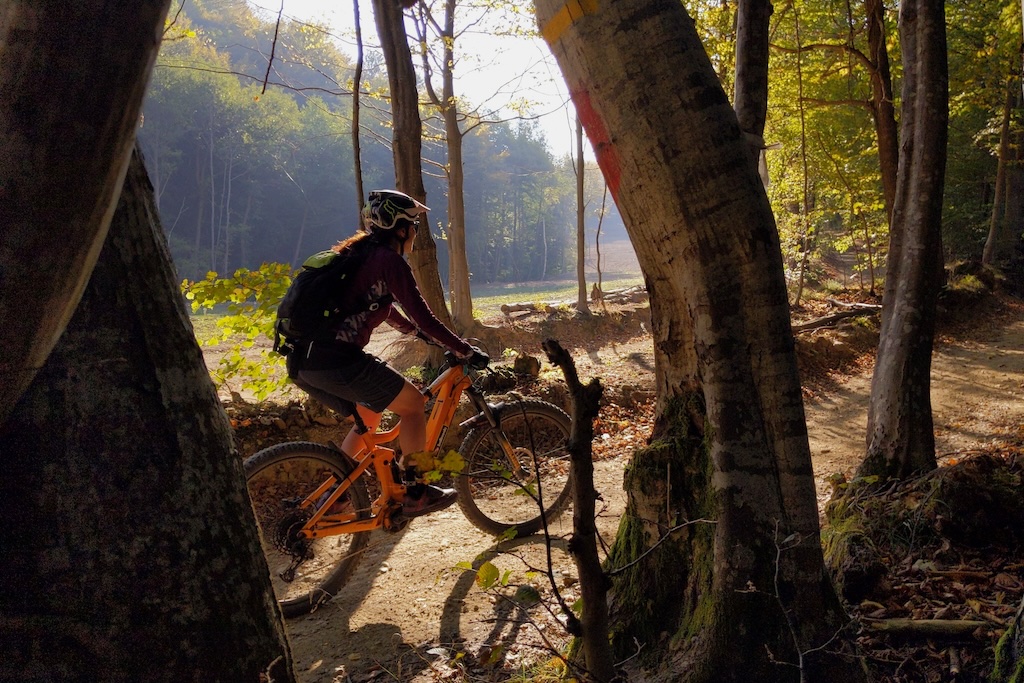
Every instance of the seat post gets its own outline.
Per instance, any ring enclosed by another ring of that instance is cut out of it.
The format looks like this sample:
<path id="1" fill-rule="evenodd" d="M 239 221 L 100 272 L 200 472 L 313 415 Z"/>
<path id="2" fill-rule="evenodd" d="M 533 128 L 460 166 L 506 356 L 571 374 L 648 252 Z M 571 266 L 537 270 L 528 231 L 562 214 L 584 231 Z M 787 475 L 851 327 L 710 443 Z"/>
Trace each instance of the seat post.
<path id="1" fill-rule="evenodd" d="M 354 428 L 357 434 L 361 435 L 365 435 L 369 431 L 358 411 L 359 410 L 354 410 L 352 414 L 353 419 L 354 423 Z"/>

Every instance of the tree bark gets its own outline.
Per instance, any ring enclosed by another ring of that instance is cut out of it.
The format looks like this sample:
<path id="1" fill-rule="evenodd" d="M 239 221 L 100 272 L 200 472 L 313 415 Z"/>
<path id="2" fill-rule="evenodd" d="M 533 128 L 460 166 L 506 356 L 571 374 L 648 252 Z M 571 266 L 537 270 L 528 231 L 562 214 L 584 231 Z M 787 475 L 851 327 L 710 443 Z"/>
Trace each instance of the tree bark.
<path id="1" fill-rule="evenodd" d="M 879 344 L 868 412 L 867 455 L 859 470 L 859 475 L 879 475 L 885 478 L 901 478 L 936 468 L 934 433 L 930 397 L 930 371 L 937 299 L 942 280 L 941 220 L 948 120 L 948 78 L 943 4 L 925 0 L 901 2 L 899 20 L 904 70 L 901 164 L 893 213 Z"/>
<path id="2" fill-rule="evenodd" d="M 359 0 L 352 0 L 356 48 L 356 58 L 355 69 L 353 78 L 351 135 L 352 143 L 358 214 L 356 224 L 360 224 L 365 200 L 361 155 L 360 121 L 361 107 L 360 99 L 364 64 L 364 51 L 359 4 Z"/>
<path id="3" fill-rule="evenodd" d="M 538 23 L 560 66 L 599 163 L 637 251 L 651 298 L 658 398 L 655 433 L 650 448 L 635 455 L 627 483 L 628 507 L 611 559 L 616 567 L 631 566 L 614 585 L 614 643 L 619 656 L 635 654 L 635 637 L 644 647 L 645 663 L 657 669 L 654 680 L 677 680 L 684 670 L 688 681 L 813 680 L 852 681 L 864 678 L 857 665 L 837 655 L 847 621 L 823 567 L 814 486 L 778 236 L 768 200 L 734 113 L 684 7 L 673 0 L 622 0 L 612 3 L 582 2 L 567 7 L 557 0 L 536 0 Z M 647 556 L 646 551 L 673 529 L 666 541 Z"/>
<path id="4" fill-rule="evenodd" d="M 0 4 L 0 139 L 4 141 L 0 162 L 2 183 L 0 261 L 0 344 L 4 351 L 0 359 L 0 424 L 4 420 L 54 346 L 77 305 L 103 243 L 128 162 L 145 88 L 157 53 L 169 0 L 117 1 L 13 0 Z"/>
<path id="5" fill-rule="evenodd" d="M 463 335 L 475 327 L 467 253 L 463 157 L 463 137 L 458 122 L 458 114 L 454 104 L 444 111 L 445 126 L 448 149 L 448 171 L 449 185 L 448 202 L 449 224 L 449 285 L 455 329 Z"/>
<path id="6" fill-rule="evenodd" d="M 766 122 L 768 97 L 769 21 L 774 6 L 767 0 L 741 0 L 737 3 L 736 36 L 736 53 L 734 105 L 740 127 L 748 137 L 754 162 L 758 163 L 760 156 L 765 153 L 763 136 Z"/>
<path id="7" fill-rule="evenodd" d="M 388 73 L 394 131 L 393 136 L 393 153 L 397 189 L 421 201 L 427 199 L 422 179 L 421 151 L 422 147 L 422 123 L 420 117 L 416 75 L 406 33 L 402 8 L 392 0 L 373 0 L 375 19 Z M 435 315 L 449 328 L 452 324 L 438 271 L 436 246 L 429 229 L 417 230 L 413 252 L 408 259 L 424 299 Z M 441 349 L 434 349 L 431 353 L 433 360 L 440 362 Z"/>
<path id="8" fill-rule="evenodd" d="M 459 113 L 454 93 L 455 0 L 445 0 L 444 25 L 439 37 L 443 43 L 442 54 L 442 88 L 440 96 L 436 93 L 431 77 L 428 55 L 424 53 L 425 86 L 429 98 L 442 117 L 448 156 L 446 171 L 448 182 L 448 207 L 449 288 L 453 323 L 457 332 L 464 334 L 475 328 L 467 254 L 464 186 L 463 143 L 464 135 L 459 124 Z M 427 28 L 425 20 L 421 40 L 425 41 Z"/>
<path id="9" fill-rule="evenodd" d="M 5 455 L 5 475 L 0 480 L 0 499 L 3 590 L 0 594 L 0 679 L 83 681 L 257 681 L 263 673 L 278 681 L 292 681 L 290 657 L 229 426 L 197 346 L 155 212 L 155 204 L 141 159 L 135 156 L 107 240 L 81 302 L 63 337 L 0 432 L 0 449 Z"/>
<path id="10" fill-rule="evenodd" d="M 577 156 L 576 190 L 577 206 L 576 247 L 577 257 L 576 264 L 577 286 L 577 311 L 586 314 L 590 313 L 585 273 L 585 229 L 584 220 L 585 204 L 584 200 L 585 166 L 583 151 L 583 124 L 578 117 L 576 125 L 576 146 Z"/>
<path id="11" fill-rule="evenodd" d="M 887 219 L 891 222 L 896 192 L 899 155 L 899 144 L 889 60 L 887 50 L 883 0 L 865 0 L 864 6 L 867 20 L 869 57 L 872 66 L 871 77 L 872 91 L 871 110 L 876 132 L 880 168 Z"/>

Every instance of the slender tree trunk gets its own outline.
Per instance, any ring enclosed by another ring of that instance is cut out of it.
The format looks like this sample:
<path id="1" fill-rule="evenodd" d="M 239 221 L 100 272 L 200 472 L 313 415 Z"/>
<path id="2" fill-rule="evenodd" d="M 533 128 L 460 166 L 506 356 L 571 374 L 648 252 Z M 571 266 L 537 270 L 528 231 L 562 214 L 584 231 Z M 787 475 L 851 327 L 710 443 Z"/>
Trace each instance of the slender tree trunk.
<path id="1" fill-rule="evenodd" d="M 900 31 L 904 70 L 901 161 L 892 223 L 879 345 L 868 412 L 867 455 L 859 470 L 859 474 L 901 478 L 937 467 L 930 396 L 930 371 L 937 297 L 942 281 L 941 218 L 948 120 L 948 78 L 943 4 L 926 0 L 905 0 L 900 7 Z"/>
<path id="2" fill-rule="evenodd" d="M 232 221 L 231 210 L 233 179 L 233 165 L 234 155 L 231 154 L 225 168 L 223 211 L 224 217 L 222 228 L 223 240 L 223 245 L 222 272 L 226 274 L 230 272 L 230 263 L 231 251 L 233 246 L 232 237 Z"/>
<path id="3" fill-rule="evenodd" d="M 897 173 L 899 158 L 899 145 L 889 61 L 887 49 L 884 15 L 884 0 L 866 0 L 864 5 L 867 18 L 869 52 L 873 69 L 871 73 L 872 93 L 871 109 L 876 131 L 880 168 L 887 219 L 891 222 L 897 183 Z"/>
<path id="4" fill-rule="evenodd" d="M 1013 104 L 1015 100 L 1013 79 L 1008 83 L 1000 131 L 1000 139 L 997 160 L 997 170 L 995 182 L 994 195 L 989 231 L 983 251 L 982 261 L 983 265 L 991 265 L 998 257 L 1006 240 L 1005 235 L 1005 212 L 1006 169 L 1009 153 L 1010 123 Z"/>
<path id="5" fill-rule="evenodd" d="M 864 226 L 865 240 L 869 268 L 870 286 L 869 291 L 872 296 L 875 294 L 875 286 L 876 280 L 874 262 L 874 247 L 869 224 L 866 218 L 862 217 L 862 221 Z"/>
<path id="6" fill-rule="evenodd" d="M 358 212 L 356 224 L 360 224 L 362 220 L 362 211 L 365 200 L 361 159 L 360 124 L 360 100 L 364 62 L 364 51 L 360 17 L 359 0 L 352 0 L 356 43 L 356 62 L 353 80 L 352 107 L 352 141 Z"/>
<path id="7" fill-rule="evenodd" d="M 590 313 L 585 274 L 585 211 L 584 194 L 585 176 L 583 149 L 583 124 L 580 118 L 577 118 L 576 134 L 577 168 L 576 178 L 577 182 L 577 241 L 576 239 L 578 293 L 577 310 L 582 313 Z"/>
<path id="8" fill-rule="evenodd" d="M 546 226 L 546 217 L 542 217 L 541 225 L 542 233 L 542 261 L 541 280 L 547 280 L 548 256 L 547 231 Z"/>
<path id="9" fill-rule="evenodd" d="M 444 22 L 440 37 L 443 44 L 442 53 L 442 90 L 439 97 L 430 78 L 429 57 L 425 50 L 423 56 L 424 70 L 428 75 L 425 81 L 428 96 L 443 118 L 448 158 L 446 170 L 448 181 L 448 205 L 449 285 L 454 326 L 459 333 L 464 334 L 475 328 L 466 245 L 466 231 L 463 154 L 463 134 L 459 124 L 459 114 L 454 94 L 455 36 L 456 0 L 446 0 Z M 420 39 L 425 42 L 427 28 L 424 20 Z"/>
<path id="10" fill-rule="evenodd" d="M 203 241 L 203 218 L 206 205 L 205 197 L 206 191 L 205 174 L 201 155 L 197 153 L 195 156 L 195 177 L 197 194 L 195 228 L 193 244 L 193 258 L 196 268 L 201 262 L 201 256 Z"/>
<path id="11" fill-rule="evenodd" d="M 402 8 L 392 0 L 373 0 L 374 15 L 388 73 L 394 130 L 393 137 L 393 153 L 397 189 L 421 200 L 425 199 L 421 165 L 422 127 L 418 104 L 417 80 L 407 39 Z M 436 245 L 429 229 L 417 231 L 413 251 L 409 258 L 410 263 L 423 297 L 435 315 L 447 326 L 452 326 L 438 270 Z M 431 353 L 432 364 L 440 363 L 442 351 L 434 348 Z"/>
<path id="12" fill-rule="evenodd" d="M 141 159 L 134 157 L 104 248 L 79 306 L 56 348 L 0 432 L 6 472 L 0 480 L 0 499 L 3 590 L 0 595 L 0 680 L 125 682 L 258 681 L 264 674 L 276 681 L 293 681 L 288 645 L 271 587 L 231 430 L 203 362 L 178 287 Z"/>
<path id="13" fill-rule="evenodd" d="M 1016 150 L 1011 154 L 1012 158 L 1006 169 L 1006 197 L 1003 220 L 1005 225 L 1003 231 L 1007 239 L 1007 246 L 1011 256 L 1011 269 L 1024 255 L 1024 129 L 1019 129 L 1011 134 L 1011 149 Z"/>
<path id="14" fill-rule="evenodd" d="M 210 249 L 209 254 L 210 270 L 215 271 L 217 267 L 216 261 L 217 227 L 216 193 L 215 182 L 214 157 L 213 105 L 211 104 L 209 119 L 209 129 L 208 164 L 210 200 Z"/>
<path id="15" fill-rule="evenodd" d="M 635 654 L 638 641 L 655 680 L 718 681 L 856 681 L 864 677 L 856 665 L 837 656 L 847 621 L 824 570 L 818 528 L 818 516 L 779 240 L 768 200 L 734 113 L 685 9 L 675 0 L 619 0 L 613 3 L 582 3 L 574 13 L 558 0 L 536 0 L 538 23 L 564 74 L 576 108 L 635 247 L 650 291 L 658 397 L 652 446 L 636 454 L 627 485 L 629 503 L 610 562 L 626 569 L 616 580 L 614 592 L 614 644 L 619 656 Z M 643 555 L 667 533 L 669 541 Z"/>
<path id="16" fill-rule="evenodd" d="M 473 307 L 466 246 L 466 229 L 463 161 L 462 155 L 463 137 L 459 127 L 456 108 L 452 105 L 444 113 L 445 125 L 448 149 L 448 170 L 449 186 L 448 201 L 449 223 L 449 253 L 450 285 L 453 319 L 457 332 L 465 333 L 474 328 Z"/>
<path id="17" fill-rule="evenodd" d="M 249 218 L 251 214 L 253 201 L 253 192 L 250 185 L 247 193 L 246 202 L 246 208 L 240 223 L 240 228 L 243 232 L 240 236 L 240 261 L 243 263 L 249 263 L 249 249 L 251 236 L 249 230 Z"/>
<path id="18" fill-rule="evenodd" d="M 774 10 L 769 0 L 740 0 L 737 4 L 737 21 L 734 107 L 741 130 L 747 135 L 751 146 L 752 157 L 756 165 L 764 151 L 764 130 L 766 121 L 768 97 L 769 19 Z"/>
<path id="19" fill-rule="evenodd" d="M 802 204 L 801 219 L 803 231 L 801 242 L 801 259 L 799 269 L 797 290 L 793 305 L 799 307 L 802 299 L 802 295 L 811 248 L 811 237 L 813 228 L 810 221 L 810 180 L 808 166 L 808 157 L 806 127 L 806 115 L 803 91 L 804 86 L 802 70 L 802 46 L 799 16 L 799 11 L 795 6 L 793 10 L 797 48 L 797 70 L 800 129 L 800 136 L 801 142 L 800 149 L 802 176 Z"/>
<path id="20" fill-rule="evenodd" d="M 11 0 L 0 4 L 0 137 L 4 141 L 0 164 L 3 193 L 0 210 L 3 237 L 0 249 L 0 380 L 0 424 L 45 361 L 75 309 L 103 243 L 128 162 L 145 88 L 159 47 L 161 30 L 170 0 L 121 1 Z M 59 267 L 39 268 L 40 255 L 59 254 Z"/>
<path id="21" fill-rule="evenodd" d="M 595 233 L 596 278 L 596 285 L 598 293 L 602 293 L 602 269 L 600 245 L 600 239 L 603 220 L 606 214 L 606 205 L 608 194 L 608 189 L 607 184 L 604 184 L 601 207 L 599 212 L 598 221 Z"/>

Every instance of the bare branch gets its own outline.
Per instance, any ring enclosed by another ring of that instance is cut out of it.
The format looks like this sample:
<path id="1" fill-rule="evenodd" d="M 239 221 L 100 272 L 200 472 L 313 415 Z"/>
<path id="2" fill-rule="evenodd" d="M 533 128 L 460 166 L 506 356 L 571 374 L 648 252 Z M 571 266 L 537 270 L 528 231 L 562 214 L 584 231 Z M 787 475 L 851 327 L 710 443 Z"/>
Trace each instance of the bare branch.
<path id="1" fill-rule="evenodd" d="M 275 25 L 275 30 L 271 48 L 271 53 L 268 60 L 267 69 L 263 82 L 263 88 L 261 92 L 265 94 L 268 81 L 273 63 L 281 22 L 284 6 L 284 0 L 281 0 L 281 3 L 277 18 Z"/>

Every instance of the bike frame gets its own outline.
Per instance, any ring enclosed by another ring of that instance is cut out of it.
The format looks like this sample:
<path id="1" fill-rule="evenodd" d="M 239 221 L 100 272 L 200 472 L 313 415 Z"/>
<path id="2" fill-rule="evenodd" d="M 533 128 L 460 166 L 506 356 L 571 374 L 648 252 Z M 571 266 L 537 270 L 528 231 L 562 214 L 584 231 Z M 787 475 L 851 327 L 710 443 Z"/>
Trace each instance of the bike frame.
<path id="1" fill-rule="evenodd" d="M 323 496 L 329 492 L 329 496 L 303 527 L 300 533 L 303 538 L 314 539 L 346 533 L 357 533 L 382 528 L 392 528 L 392 511 L 399 509 L 407 488 L 393 476 L 396 454 L 395 450 L 381 445 L 395 440 L 400 432 L 400 422 L 393 427 L 384 431 L 360 434 L 364 446 L 350 458 L 356 463 L 353 470 L 340 484 L 335 477 L 330 477 L 299 504 L 301 509 L 316 507 Z M 464 424 L 469 424 L 483 417 L 497 427 L 492 409 L 486 402 L 481 391 L 473 386 L 473 377 L 462 363 L 451 363 L 422 393 L 434 402 L 426 424 L 426 451 L 436 451 L 450 427 L 463 391 L 469 395 L 479 413 Z M 372 466 L 382 492 L 372 503 L 369 517 L 361 517 L 359 511 L 328 515 L 326 511 Z M 518 467 L 516 456 L 510 444 L 499 431 L 502 446 L 514 467 Z"/>

